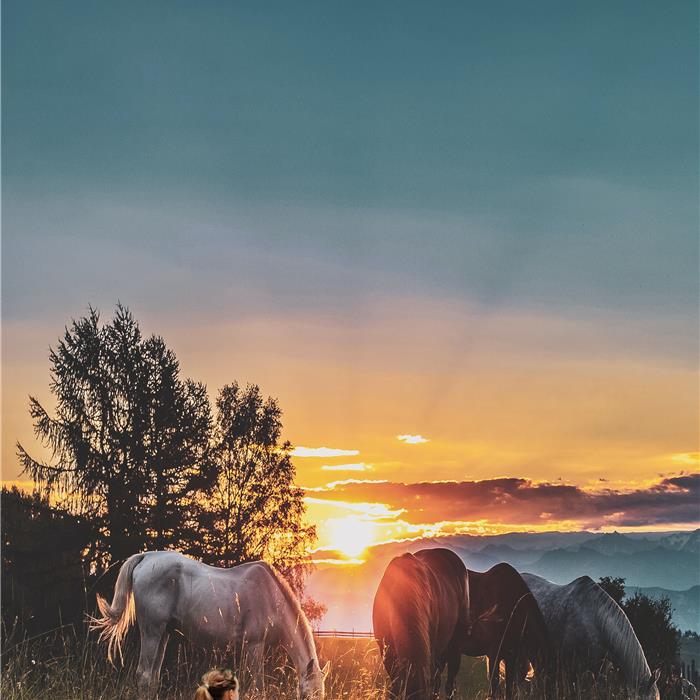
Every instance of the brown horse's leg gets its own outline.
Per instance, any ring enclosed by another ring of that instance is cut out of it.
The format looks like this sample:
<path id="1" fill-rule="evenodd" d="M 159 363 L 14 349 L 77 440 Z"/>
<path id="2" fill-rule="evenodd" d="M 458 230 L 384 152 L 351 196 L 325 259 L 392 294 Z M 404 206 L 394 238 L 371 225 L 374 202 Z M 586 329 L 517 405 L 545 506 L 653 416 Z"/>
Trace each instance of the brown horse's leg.
<path id="1" fill-rule="evenodd" d="M 458 673 L 461 661 L 461 653 L 458 647 L 450 650 L 447 660 L 447 679 L 445 689 L 446 697 L 450 700 L 454 699 L 456 677 Z"/>
<path id="2" fill-rule="evenodd" d="M 491 698 L 495 698 L 499 696 L 500 676 L 500 664 L 501 658 L 497 655 L 492 656 L 488 656 L 489 667 L 490 693 Z"/>
<path id="3" fill-rule="evenodd" d="M 512 656 L 508 656 L 504 658 L 505 664 L 505 694 L 506 700 L 511 700 L 513 696 L 513 689 L 518 671 L 517 663 L 515 657 Z"/>
<path id="4" fill-rule="evenodd" d="M 388 697 L 392 700 L 398 700 L 404 691 L 407 678 L 406 670 L 397 658 L 391 646 L 384 646 L 383 659 L 389 682 L 388 685 Z"/>
<path id="5" fill-rule="evenodd" d="M 433 693 L 432 696 L 434 700 L 438 700 L 439 698 L 441 682 L 442 678 L 442 674 L 446 664 L 446 660 L 443 656 L 437 663 L 433 669 L 432 678 L 433 683 L 432 684 Z"/>

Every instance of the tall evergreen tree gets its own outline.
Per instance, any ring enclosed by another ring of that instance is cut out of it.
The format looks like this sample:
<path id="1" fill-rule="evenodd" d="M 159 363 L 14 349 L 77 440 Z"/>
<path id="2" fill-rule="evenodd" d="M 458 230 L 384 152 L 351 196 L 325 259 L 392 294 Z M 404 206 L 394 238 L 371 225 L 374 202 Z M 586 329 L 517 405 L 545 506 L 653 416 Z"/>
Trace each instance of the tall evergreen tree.
<path id="1" fill-rule="evenodd" d="M 191 548 L 192 537 L 199 537 L 198 527 L 202 512 L 202 497 L 213 486 L 215 477 L 214 464 L 210 461 L 208 444 L 212 425 L 209 399 L 204 385 L 190 380 L 182 381 L 179 377 L 179 364 L 172 350 L 167 348 L 162 338 L 153 336 L 144 343 L 143 356 L 147 368 L 149 412 L 144 431 L 144 464 L 150 477 L 143 500 L 150 506 L 147 513 L 148 538 L 151 548 L 162 549 L 174 546 L 185 549 Z"/>
<path id="2" fill-rule="evenodd" d="M 196 521 L 197 493 L 210 487 L 216 474 L 208 457 L 211 414 L 205 386 L 180 378 L 180 367 L 174 354 L 157 335 L 144 340 L 137 322 L 125 307 L 118 305 L 112 322 L 102 325 L 94 308 L 86 317 L 72 322 L 55 349 L 50 350 L 50 386 L 56 405 L 53 417 L 34 396 L 29 398 L 35 433 L 52 455 L 49 461 L 36 460 L 18 443 L 18 455 L 25 470 L 46 494 L 62 500 L 67 507 L 88 517 L 97 527 L 99 553 L 110 563 L 119 561 L 135 552 L 154 547 L 179 547 L 190 538 L 186 525 Z"/>
<path id="3" fill-rule="evenodd" d="M 290 456 L 291 446 L 289 442 L 281 442 L 281 411 L 276 400 L 271 398 L 264 399 L 258 386 L 252 384 L 243 389 L 235 382 L 222 388 L 218 396 L 214 446 L 212 452 L 218 475 L 217 484 L 208 503 L 211 519 L 212 535 L 207 539 L 205 557 L 212 563 L 222 566 L 230 566 L 243 562 L 261 558 L 271 561 L 282 570 L 295 587 L 300 588 L 306 549 L 316 538 L 315 528 L 304 523 L 305 507 L 302 490 L 295 485 L 295 469 Z"/>

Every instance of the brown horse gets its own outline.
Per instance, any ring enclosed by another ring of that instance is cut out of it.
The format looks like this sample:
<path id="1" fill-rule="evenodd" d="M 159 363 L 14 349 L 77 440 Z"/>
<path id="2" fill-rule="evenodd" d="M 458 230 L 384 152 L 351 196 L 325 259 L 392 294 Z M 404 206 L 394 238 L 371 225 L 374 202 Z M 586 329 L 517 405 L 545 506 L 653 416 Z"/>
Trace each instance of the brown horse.
<path id="1" fill-rule="evenodd" d="M 484 573 L 467 570 L 467 593 L 470 603 L 469 622 L 460 640 L 460 651 L 467 656 L 488 656 L 491 696 L 498 695 L 500 680 L 500 661 L 505 661 L 506 698 L 510 698 L 516 681 L 524 680 L 530 662 L 538 675 L 547 676 L 550 657 L 547 631 L 542 614 L 530 590 L 519 573 L 510 564 L 500 563 Z M 448 686 L 454 683 L 448 668 Z"/>
<path id="2" fill-rule="evenodd" d="M 375 596 L 373 610 L 373 626 L 390 682 L 391 697 L 404 697 L 408 700 L 428 700 L 438 695 L 443 668 L 448 664 L 448 677 L 452 677 L 452 686 L 446 689 L 451 694 L 461 657 L 460 642 L 463 631 L 469 626 L 468 609 L 468 592 L 466 588 L 466 567 L 455 553 L 447 549 L 435 548 L 393 558 L 386 569 Z"/>

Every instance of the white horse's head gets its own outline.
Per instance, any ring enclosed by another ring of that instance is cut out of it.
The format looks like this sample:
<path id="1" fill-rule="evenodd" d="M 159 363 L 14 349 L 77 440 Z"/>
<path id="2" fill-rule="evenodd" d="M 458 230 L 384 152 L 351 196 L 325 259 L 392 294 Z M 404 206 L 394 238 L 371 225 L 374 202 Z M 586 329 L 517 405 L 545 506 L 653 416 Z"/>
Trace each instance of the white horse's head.
<path id="1" fill-rule="evenodd" d="M 299 696 L 300 700 L 323 700 L 325 696 L 325 679 L 328 673 L 329 663 L 321 670 L 317 659 L 311 659 L 308 664 L 304 675 L 300 678 L 299 689 Z"/>

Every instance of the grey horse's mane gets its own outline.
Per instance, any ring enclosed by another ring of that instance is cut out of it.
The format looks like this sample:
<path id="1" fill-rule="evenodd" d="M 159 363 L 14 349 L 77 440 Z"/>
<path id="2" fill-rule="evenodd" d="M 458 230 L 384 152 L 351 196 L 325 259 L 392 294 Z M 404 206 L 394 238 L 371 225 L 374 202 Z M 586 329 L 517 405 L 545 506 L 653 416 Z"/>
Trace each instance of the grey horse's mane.
<path id="1" fill-rule="evenodd" d="M 255 564 L 259 564 L 266 568 L 277 585 L 287 602 L 293 610 L 296 617 L 296 624 L 297 628 L 301 625 L 303 637 L 307 642 L 313 639 L 313 632 L 307 617 L 302 608 L 298 598 L 293 591 L 289 584 L 274 566 L 264 561 L 259 561 Z M 315 654 L 313 654 L 311 659 L 316 660 Z"/>
<path id="2" fill-rule="evenodd" d="M 613 660 L 624 674 L 628 682 L 638 686 L 650 681 L 652 675 L 639 641 L 628 618 L 618 604 L 596 583 L 588 577 L 583 577 L 573 582 L 580 590 L 585 591 L 587 603 L 591 603 L 595 611 L 597 627 L 613 656 Z"/>

